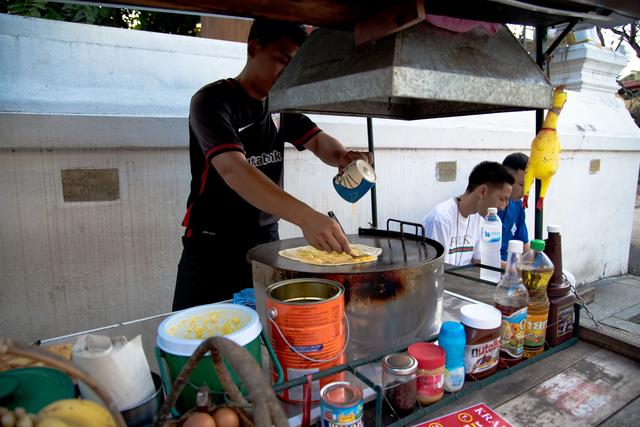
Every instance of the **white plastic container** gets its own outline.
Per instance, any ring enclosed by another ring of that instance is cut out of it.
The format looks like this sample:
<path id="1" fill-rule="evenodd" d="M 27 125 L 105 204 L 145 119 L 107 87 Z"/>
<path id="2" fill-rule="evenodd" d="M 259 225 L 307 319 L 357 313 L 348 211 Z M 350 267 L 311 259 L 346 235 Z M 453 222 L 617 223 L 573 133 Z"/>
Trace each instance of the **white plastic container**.
<path id="1" fill-rule="evenodd" d="M 497 214 L 497 208 L 488 208 L 487 216 L 483 219 L 482 228 L 482 235 L 480 243 L 481 264 L 485 265 L 500 268 L 501 262 L 500 253 L 502 238 L 502 223 Z M 483 268 L 480 275 L 481 279 L 496 282 L 500 281 L 500 272 L 488 270 Z"/>

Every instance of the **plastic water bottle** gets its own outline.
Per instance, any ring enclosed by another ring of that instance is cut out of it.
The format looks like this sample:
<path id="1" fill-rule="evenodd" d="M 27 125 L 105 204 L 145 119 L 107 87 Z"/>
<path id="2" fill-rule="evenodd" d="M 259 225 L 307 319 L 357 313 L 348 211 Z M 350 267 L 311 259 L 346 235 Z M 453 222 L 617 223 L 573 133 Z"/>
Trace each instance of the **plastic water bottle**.
<path id="1" fill-rule="evenodd" d="M 497 208 L 488 208 L 488 212 L 482 223 L 482 237 L 480 243 L 481 263 L 485 265 L 500 268 L 500 263 L 501 259 L 500 254 L 502 234 L 502 224 L 500 219 L 497 214 Z M 481 279 L 496 282 L 500 281 L 500 272 L 488 270 L 483 268 L 480 275 Z"/>

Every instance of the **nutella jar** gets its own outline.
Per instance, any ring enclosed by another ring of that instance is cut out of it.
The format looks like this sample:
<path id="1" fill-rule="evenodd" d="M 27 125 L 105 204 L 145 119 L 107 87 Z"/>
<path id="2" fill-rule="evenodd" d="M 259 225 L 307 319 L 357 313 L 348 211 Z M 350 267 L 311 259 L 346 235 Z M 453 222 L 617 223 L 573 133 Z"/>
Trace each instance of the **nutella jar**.
<path id="1" fill-rule="evenodd" d="M 466 338 L 466 342 L 464 358 L 465 374 L 468 379 L 480 379 L 491 375 L 496 371 L 499 358 L 501 323 L 501 312 L 495 308 L 484 304 L 469 304 L 460 308 L 460 321 L 464 326 Z"/>

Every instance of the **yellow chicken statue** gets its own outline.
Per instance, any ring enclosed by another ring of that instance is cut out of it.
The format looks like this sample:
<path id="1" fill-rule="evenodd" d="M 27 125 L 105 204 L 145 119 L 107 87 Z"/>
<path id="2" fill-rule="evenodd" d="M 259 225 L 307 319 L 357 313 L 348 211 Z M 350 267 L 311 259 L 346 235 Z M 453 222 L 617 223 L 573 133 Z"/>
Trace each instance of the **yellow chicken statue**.
<path id="1" fill-rule="evenodd" d="M 561 111 L 567 99 L 567 94 L 564 90 L 564 86 L 559 86 L 554 90 L 553 101 L 553 108 L 547 113 L 541 129 L 532 141 L 530 157 L 525 172 L 523 206 L 528 208 L 528 196 L 535 178 L 541 181 L 540 195 L 536 209 L 542 210 L 544 198 L 550 183 L 551 179 L 556 172 L 559 166 L 561 148 L 557 132 L 557 122 Z"/>

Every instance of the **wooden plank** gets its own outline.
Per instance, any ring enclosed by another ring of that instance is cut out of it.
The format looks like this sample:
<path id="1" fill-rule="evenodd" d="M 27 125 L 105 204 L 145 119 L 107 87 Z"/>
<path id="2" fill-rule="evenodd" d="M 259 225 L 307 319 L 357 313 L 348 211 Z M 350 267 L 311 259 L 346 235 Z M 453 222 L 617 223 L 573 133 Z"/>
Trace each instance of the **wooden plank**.
<path id="1" fill-rule="evenodd" d="M 424 20 L 425 15 L 424 4 L 424 0 L 406 0 L 394 5 L 390 8 L 386 9 L 355 25 L 355 41 L 357 46 L 376 41 L 386 36 L 410 27 Z"/>
<path id="2" fill-rule="evenodd" d="M 613 416 L 600 425 L 600 427 L 637 427 L 638 423 L 640 419 L 640 398 L 637 398 L 619 411 Z"/>
<path id="3" fill-rule="evenodd" d="M 606 420 L 640 395 L 640 363 L 606 350 L 601 351 L 586 358 L 521 395 L 493 409 L 515 425 L 586 426 L 597 425 Z"/>
<path id="4" fill-rule="evenodd" d="M 493 409 L 505 403 L 582 360 L 602 350 L 595 346 L 581 341 L 576 344 L 562 351 L 501 379 L 475 392 L 458 400 L 454 403 L 432 413 L 427 416 L 425 420 L 436 418 L 478 403 L 484 403 Z"/>
<path id="5" fill-rule="evenodd" d="M 379 11 L 387 8 L 394 4 L 393 0 L 348 1 L 332 0 L 263 0 L 259 1 L 251 0 L 183 0 L 179 1 L 165 0 L 129 0 L 121 1 L 84 0 L 87 4 L 96 3 L 102 5 L 125 6 L 133 8 L 142 8 L 151 10 L 178 11 L 202 15 L 217 15 L 241 17 L 275 19 L 323 27 L 333 28 L 352 29 L 357 22 Z"/>
<path id="6" fill-rule="evenodd" d="M 202 30 L 201 37 L 222 40 L 241 42 L 247 43 L 249 32 L 253 21 L 242 19 L 211 17 L 202 17 Z"/>
<path id="7" fill-rule="evenodd" d="M 584 340 L 615 352 L 636 361 L 640 361 L 640 339 L 636 336 L 625 331 L 601 324 L 601 329 L 597 328 L 592 321 L 583 314 L 581 320 L 580 338 Z"/>

